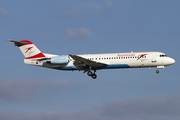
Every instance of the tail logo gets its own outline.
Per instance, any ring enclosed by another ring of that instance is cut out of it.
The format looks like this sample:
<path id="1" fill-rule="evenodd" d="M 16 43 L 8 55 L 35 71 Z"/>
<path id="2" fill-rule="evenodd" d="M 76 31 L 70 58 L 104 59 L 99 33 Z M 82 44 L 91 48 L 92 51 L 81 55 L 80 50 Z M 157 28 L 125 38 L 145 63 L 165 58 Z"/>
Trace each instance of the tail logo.
<path id="1" fill-rule="evenodd" d="M 27 51 L 24 53 L 27 53 L 30 49 L 34 48 L 32 47 L 34 46 L 27 48 Z"/>

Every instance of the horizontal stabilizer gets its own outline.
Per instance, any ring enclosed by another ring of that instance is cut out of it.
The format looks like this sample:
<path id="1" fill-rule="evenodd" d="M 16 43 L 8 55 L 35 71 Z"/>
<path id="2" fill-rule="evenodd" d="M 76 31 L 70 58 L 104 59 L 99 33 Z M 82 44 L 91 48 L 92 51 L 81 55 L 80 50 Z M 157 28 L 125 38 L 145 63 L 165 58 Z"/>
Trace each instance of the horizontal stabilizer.
<path id="1" fill-rule="evenodd" d="M 14 46 L 20 46 L 28 44 L 29 43 L 23 42 L 22 42 L 11 40 L 5 40 L 11 42 L 14 44 L 16 45 Z"/>

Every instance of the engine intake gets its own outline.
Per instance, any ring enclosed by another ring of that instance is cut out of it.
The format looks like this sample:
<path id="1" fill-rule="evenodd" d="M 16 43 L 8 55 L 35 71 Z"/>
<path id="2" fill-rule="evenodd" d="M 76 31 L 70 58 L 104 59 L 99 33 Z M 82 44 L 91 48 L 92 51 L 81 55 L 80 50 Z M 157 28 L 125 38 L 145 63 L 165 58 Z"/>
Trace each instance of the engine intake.
<path id="1" fill-rule="evenodd" d="M 55 64 L 65 64 L 69 63 L 69 57 L 67 56 L 61 56 L 57 57 L 53 57 L 47 60 L 46 59 L 46 63 Z"/>

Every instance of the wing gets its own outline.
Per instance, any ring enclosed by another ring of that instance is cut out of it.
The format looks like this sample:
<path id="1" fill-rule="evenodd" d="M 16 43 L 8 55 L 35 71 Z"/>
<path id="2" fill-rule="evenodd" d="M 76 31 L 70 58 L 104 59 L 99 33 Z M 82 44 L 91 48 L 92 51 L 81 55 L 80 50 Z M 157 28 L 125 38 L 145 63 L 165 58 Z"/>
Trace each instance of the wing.
<path id="1" fill-rule="evenodd" d="M 106 66 L 107 64 L 99 62 L 89 60 L 85 58 L 75 55 L 68 55 L 75 60 L 74 64 L 75 66 L 82 65 L 82 64 L 90 67 L 95 67 Z"/>

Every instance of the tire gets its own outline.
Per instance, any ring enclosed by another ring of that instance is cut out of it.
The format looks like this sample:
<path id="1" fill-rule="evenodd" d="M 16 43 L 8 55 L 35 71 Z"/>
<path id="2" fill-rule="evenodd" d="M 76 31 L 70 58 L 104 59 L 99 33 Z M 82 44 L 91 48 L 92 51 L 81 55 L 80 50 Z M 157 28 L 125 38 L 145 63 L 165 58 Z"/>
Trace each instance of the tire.
<path id="1" fill-rule="evenodd" d="M 88 71 L 87 74 L 88 76 L 92 76 L 93 75 L 91 71 Z"/>
<path id="2" fill-rule="evenodd" d="M 159 70 L 156 70 L 156 73 L 159 74 Z"/>
<path id="3" fill-rule="evenodd" d="M 93 79 L 96 79 L 97 77 L 96 73 L 95 75 L 94 73 L 92 76 Z"/>

